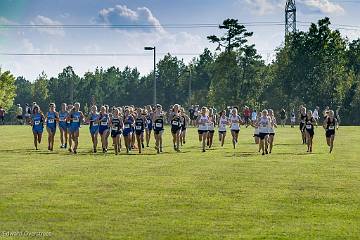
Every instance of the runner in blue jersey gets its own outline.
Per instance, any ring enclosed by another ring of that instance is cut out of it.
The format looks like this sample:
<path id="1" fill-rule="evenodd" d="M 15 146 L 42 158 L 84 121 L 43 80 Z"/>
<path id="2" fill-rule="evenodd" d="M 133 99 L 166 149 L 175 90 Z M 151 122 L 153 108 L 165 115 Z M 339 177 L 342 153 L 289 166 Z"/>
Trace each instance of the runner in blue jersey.
<path id="1" fill-rule="evenodd" d="M 83 114 L 80 110 L 80 103 L 75 103 L 73 108 L 70 113 L 68 119 L 70 122 L 70 129 L 69 127 L 70 132 L 70 136 L 73 143 L 69 141 L 69 152 L 73 152 L 75 155 L 77 152 L 77 151 L 79 140 L 79 130 L 81 121 L 84 119 L 84 115 Z"/>
<path id="2" fill-rule="evenodd" d="M 145 130 L 146 140 L 146 146 L 149 147 L 149 143 L 151 138 L 151 134 L 153 127 L 153 111 L 151 106 L 149 105 L 148 105 L 145 110 L 146 116 L 146 126 Z"/>
<path id="3" fill-rule="evenodd" d="M 68 104 L 67 107 L 68 116 L 66 122 L 67 129 L 68 139 L 68 145 L 71 146 L 72 146 L 72 140 L 70 130 L 70 121 L 71 123 L 69 116 L 70 113 L 74 107 L 72 104 Z"/>
<path id="4" fill-rule="evenodd" d="M 124 114 L 124 118 L 123 120 L 124 124 L 123 129 L 123 133 L 126 149 L 128 154 L 130 150 L 131 152 L 131 144 L 133 132 L 134 122 L 134 118 L 130 113 L 130 112 L 129 108 L 126 108 Z"/>
<path id="5" fill-rule="evenodd" d="M 32 130 L 34 138 L 34 145 L 36 149 L 37 151 L 38 149 L 38 144 L 42 143 L 41 142 L 42 137 L 44 120 L 45 120 L 44 115 L 41 113 L 40 108 L 40 107 L 36 105 L 33 108 L 30 123 L 31 127 L 32 125 Z"/>
<path id="6" fill-rule="evenodd" d="M 48 111 L 45 117 L 46 117 L 46 127 L 48 134 L 48 150 L 53 151 L 54 139 L 56 131 L 56 127 L 58 119 L 58 113 L 56 112 L 56 108 L 55 103 L 50 103 L 49 106 L 49 113 Z"/>
<path id="7" fill-rule="evenodd" d="M 94 104 L 91 108 L 91 112 L 90 112 L 88 120 L 89 124 L 89 129 L 92 140 L 93 146 L 93 152 L 96 153 L 97 151 L 98 136 L 99 130 L 99 114 L 97 111 L 97 106 L 95 105 Z"/>
<path id="8" fill-rule="evenodd" d="M 99 133 L 101 137 L 102 147 L 103 153 L 106 153 L 108 149 L 108 139 L 110 132 L 109 119 L 109 115 L 107 111 L 108 108 L 106 106 L 102 106 L 100 109 L 99 120 Z"/>
<path id="9" fill-rule="evenodd" d="M 61 147 L 59 148 L 67 148 L 68 131 L 68 127 L 67 120 L 69 114 L 67 110 L 67 106 L 66 103 L 62 103 L 61 107 L 61 111 L 58 113 L 59 117 L 59 124 L 60 135 Z"/>

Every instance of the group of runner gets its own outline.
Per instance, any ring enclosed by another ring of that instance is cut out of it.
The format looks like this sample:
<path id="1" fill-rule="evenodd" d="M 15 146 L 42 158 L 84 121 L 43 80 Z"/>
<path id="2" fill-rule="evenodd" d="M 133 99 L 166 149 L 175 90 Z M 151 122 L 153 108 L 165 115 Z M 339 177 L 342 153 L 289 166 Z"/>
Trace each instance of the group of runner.
<path id="1" fill-rule="evenodd" d="M 259 145 L 259 151 L 263 155 L 272 153 L 277 123 L 273 109 L 264 110 L 259 114 L 252 112 L 246 119 L 240 116 L 236 107 L 229 111 L 223 110 L 217 115 L 212 108 L 203 107 L 196 112 L 197 118 L 193 120 L 186 114 L 184 108 L 177 104 L 173 105 L 168 113 L 164 112 L 161 105 L 151 106 L 149 105 L 143 108 L 135 108 L 134 106 L 118 107 L 101 106 L 99 112 L 96 105 L 92 105 L 90 113 L 85 115 L 80 109 L 80 103 L 70 104 L 63 103 L 57 113 L 55 103 L 50 103 L 48 111 L 44 114 L 38 105 L 33 105 L 28 123 L 32 126 L 35 148 L 38 149 L 38 144 L 41 143 L 44 124 L 48 133 L 48 150 L 53 151 L 56 129 L 59 127 L 61 147 L 67 149 L 76 155 L 79 143 L 79 131 L 82 122 L 89 125 L 89 130 L 93 146 L 93 153 L 97 152 L 99 135 L 100 137 L 102 152 L 106 153 L 109 148 L 108 139 L 111 135 L 115 155 L 122 151 L 122 138 L 127 154 L 136 148 L 140 154 L 143 148 L 149 147 L 152 132 L 154 132 L 155 144 L 155 150 L 160 154 L 163 150 L 163 141 L 162 137 L 165 123 L 170 124 L 174 150 L 180 152 L 182 145 L 186 143 L 186 134 L 187 126 L 193 121 L 198 129 L 199 140 L 203 152 L 212 147 L 215 130 L 217 125 L 220 145 L 224 146 L 227 130 L 230 130 L 233 148 L 236 148 L 241 125 L 253 126 L 255 143 Z M 306 111 L 305 107 L 301 106 L 300 111 L 300 126 L 303 142 L 308 144 L 308 152 L 312 152 L 312 141 L 316 122 L 311 111 Z M 329 110 L 324 121 L 324 127 L 326 131 L 327 142 L 332 152 L 337 122 L 333 111 Z"/>
<path id="2" fill-rule="evenodd" d="M 307 152 L 312 152 L 313 148 L 313 138 L 315 133 L 314 129 L 318 126 L 318 122 L 321 121 L 317 114 L 316 116 L 311 110 L 306 110 L 305 106 L 300 106 L 300 128 L 302 140 L 303 144 L 307 144 Z M 330 154 L 333 150 L 334 143 L 336 131 L 339 127 L 339 119 L 335 115 L 335 111 L 326 108 L 323 114 L 323 123 L 322 125 L 325 130 L 325 134 L 327 143 L 330 149 Z"/>

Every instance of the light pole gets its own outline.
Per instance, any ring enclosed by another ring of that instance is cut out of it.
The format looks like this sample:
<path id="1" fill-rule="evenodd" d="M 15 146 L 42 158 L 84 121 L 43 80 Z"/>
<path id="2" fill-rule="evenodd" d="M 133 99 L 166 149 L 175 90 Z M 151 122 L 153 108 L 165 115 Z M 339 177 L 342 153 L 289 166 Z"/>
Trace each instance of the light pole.
<path id="1" fill-rule="evenodd" d="M 191 102 L 192 90 L 192 84 L 191 86 L 192 82 L 191 67 L 186 71 L 189 73 L 189 92 L 188 101 L 189 107 L 191 106 Z"/>
<path id="2" fill-rule="evenodd" d="M 153 87 L 154 94 L 153 98 L 154 96 L 153 102 L 154 100 L 154 107 L 157 103 L 157 100 L 156 102 L 157 97 L 156 94 L 157 96 L 156 89 L 156 48 L 155 46 L 153 47 L 144 47 L 144 50 L 149 51 L 153 51 L 154 55 L 154 64 L 153 62 L 154 66 L 154 74 Z"/>

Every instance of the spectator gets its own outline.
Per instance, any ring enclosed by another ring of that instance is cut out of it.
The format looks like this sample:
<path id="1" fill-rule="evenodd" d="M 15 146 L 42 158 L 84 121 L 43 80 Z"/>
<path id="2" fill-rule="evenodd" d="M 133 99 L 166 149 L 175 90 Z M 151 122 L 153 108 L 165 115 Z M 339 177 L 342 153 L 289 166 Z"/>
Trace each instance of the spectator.
<path id="1" fill-rule="evenodd" d="M 283 110 L 282 108 L 280 112 L 280 116 L 281 126 L 284 127 L 285 127 L 287 116 L 286 111 L 283 107 Z"/>
<path id="2" fill-rule="evenodd" d="M 16 117 L 16 118 L 18 122 L 18 124 L 23 125 L 23 109 L 20 104 L 17 104 Z"/>
<path id="3" fill-rule="evenodd" d="M 257 112 L 255 108 L 252 112 L 251 117 L 252 122 L 255 123 L 257 120 Z"/>
<path id="4" fill-rule="evenodd" d="M 244 110 L 243 112 L 246 126 L 247 129 L 248 125 L 249 127 L 250 121 L 251 112 L 248 106 L 246 106 L 245 105 Z"/>
<path id="5" fill-rule="evenodd" d="M 313 110 L 313 115 L 312 116 L 314 119 L 316 123 L 315 123 L 317 128 L 318 124 L 319 116 L 319 108 L 317 105 L 314 111 Z"/>
<path id="6" fill-rule="evenodd" d="M 3 125 L 4 125 L 5 121 L 4 122 L 5 115 L 5 111 L 1 105 L 0 108 L 0 124 Z"/>
<path id="7" fill-rule="evenodd" d="M 190 121 L 191 119 L 190 125 L 195 126 L 194 123 L 196 119 L 194 117 L 194 111 L 195 113 L 194 107 L 192 104 L 189 110 L 188 109 L 189 115 Z"/>
<path id="8" fill-rule="evenodd" d="M 295 111 L 296 110 L 292 109 L 291 116 L 291 128 L 294 128 L 294 126 L 296 122 L 296 116 Z"/>
<path id="9" fill-rule="evenodd" d="M 29 105 L 26 103 L 25 106 L 25 116 L 24 114 L 25 118 L 25 122 L 28 123 L 30 122 L 31 113 L 31 109 Z"/>

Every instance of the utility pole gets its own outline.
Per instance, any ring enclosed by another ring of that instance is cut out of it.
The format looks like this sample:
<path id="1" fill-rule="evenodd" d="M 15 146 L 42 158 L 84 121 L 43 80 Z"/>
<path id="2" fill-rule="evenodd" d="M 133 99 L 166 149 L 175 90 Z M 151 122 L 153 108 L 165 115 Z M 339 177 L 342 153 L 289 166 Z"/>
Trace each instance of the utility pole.
<path id="1" fill-rule="evenodd" d="M 292 33 L 295 33 L 296 31 L 296 5 L 295 0 L 288 0 L 286 1 L 285 12 L 285 37 Z"/>
<path id="2" fill-rule="evenodd" d="M 154 60 L 153 64 L 154 66 L 153 65 L 154 70 L 153 68 L 154 73 L 153 88 L 154 94 L 153 92 L 153 97 L 154 107 L 157 103 L 157 97 L 156 76 L 156 48 L 155 46 L 153 47 L 144 47 L 144 50 L 149 51 L 153 51 L 153 59 L 154 57 L 153 62 Z"/>

